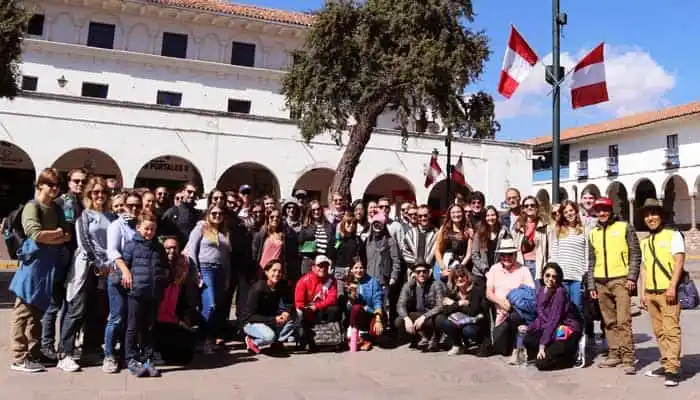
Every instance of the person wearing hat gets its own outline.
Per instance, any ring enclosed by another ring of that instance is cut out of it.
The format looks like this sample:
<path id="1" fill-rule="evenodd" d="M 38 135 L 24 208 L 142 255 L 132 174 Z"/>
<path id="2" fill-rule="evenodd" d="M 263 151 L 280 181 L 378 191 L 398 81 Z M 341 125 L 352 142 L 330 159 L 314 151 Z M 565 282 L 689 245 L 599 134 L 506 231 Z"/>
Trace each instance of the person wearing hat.
<path id="1" fill-rule="evenodd" d="M 301 324 L 302 331 L 300 343 L 311 351 L 315 350 L 316 346 L 311 333 L 314 325 L 321 323 L 340 322 L 342 315 L 338 303 L 338 294 L 337 281 L 329 272 L 331 261 L 326 255 L 317 255 L 311 270 L 303 276 L 297 283 L 295 289 L 294 302 Z"/>
<path id="2" fill-rule="evenodd" d="M 284 211 L 284 221 L 288 227 L 298 233 L 301 231 L 302 227 L 301 215 L 301 210 L 299 204 L 296 200 L 292 199 L 283 202 L 282 210 Z"/>
<path id="3" fill-rule="evenodd" d="M 432 279 L 432 267 L 424 262 L 416 264 L 414 268 L 415 279 L 409 279 L 402 287 L 397 304 L 397 317 L 394 322 L 400 338 L 409 341 L 411 348 L 419 348 L 431 352 L 439 350 L 440 331 L 435 322 L 436 317 L 441 313 L 443 306 L 443 299 L 447 288 L 442 281 Z"/>
<path id="4" fill-rule="evenodd" d="M 589 244 L 588 288 L 593 288 L 590 293 L 591 299 L 598 299 L 604 324 L 609 349 L 607 358 L 598 365 L 603 368 L 611 368 L 622 364 L 624 373 L 629 375 L 636 374 L 634 345 L 632 333 L 631 312 L 631 298 L 635 290 L 640 271 L 641 253 L 638 239 L 634 228 L 626 222 L 616 219 L 613 212 L 613 202 L 608 197 L 601 197 L 593 203 L 599 221 L 590 234 Z"/>
<path id="5" fill-rule="evenodd" d="M 242 203 L 238 214 L 240 218 L 247 219 L 250 215 L 250 210 L 252 206 L 251 201 L 251 187 L 246 184 L 239 186 L 238 192 Z"/>
<path id="6" fill-rule="evenodd" d="M 496 315 L 492 336 L 491 349 L 482 348 L 481 355 L 488 355 L 493 352 L 505 356 L 511 355 L 517 356 L 514 347 L 516 335 L 520 326 L 525 326 L 525 321 L 508 300 L 508 293 L 524 285 L 534 289 L 535 284 L 530 271 L 517 260 L 518 247 L 512 237 L 503 237 L 499 243 L 496 251 L 499 261 L 490 268 L 486 275 L 486 298 L 495 305 Z"/>
<path id="7" fill-rule="evenodd" d="M 679 320 L 681 308 L 678 299 L 677 289 L 684 273 L 685 251 L 684 239 L 681 233 L 664 225 L 663 217 L 664 211 L 662 204 L 657 199 L 649 198 L 644 203 L 642 209 L 645 224 L 649 229 L 650 235 L 642 240 L 641 245 L 643 267 L 641 271 L 640 285 L 643 289 L 640 293 L 640 306 L 648 311 L 658 344 L 661 357 L 661 367 L 655 370 L 646 372 L 647 376 L 665 376 L 665 386 L 677 386 L 679 381 L 681 346 L 681 330 Z"/>
<path id="8" fill-rule="evenodd" d="M 298 189 L 294 191 L 293 196 L 296 200 L 298 205 L 299 205 L 301 213 L 302 216 L 307 214 L 306 213 L 308 204 L 308 194 L 306 190 L 300 189 Z"/>

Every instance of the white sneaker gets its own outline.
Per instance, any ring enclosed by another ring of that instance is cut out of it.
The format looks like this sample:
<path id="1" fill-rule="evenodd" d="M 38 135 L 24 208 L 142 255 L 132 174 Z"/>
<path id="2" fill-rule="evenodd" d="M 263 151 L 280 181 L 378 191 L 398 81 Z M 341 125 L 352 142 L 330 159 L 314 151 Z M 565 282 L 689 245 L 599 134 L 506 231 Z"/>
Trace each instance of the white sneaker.
<path id="1" fill-rule="evenodd" d="M 57 367 L 59 368 L 65 372 L 75 372 L 79 371 L 81 367 L 80 366 L 71 356 L 65 356 L 65 357 L 58 361 Z"/>
<path id="2" fill-rule="evenodd" d="M 448 356 L 454 356 L 459 355 L 464 353 L 464 348 L 461 346 L 452 346 L 450 350 L 447 352 Z"/>

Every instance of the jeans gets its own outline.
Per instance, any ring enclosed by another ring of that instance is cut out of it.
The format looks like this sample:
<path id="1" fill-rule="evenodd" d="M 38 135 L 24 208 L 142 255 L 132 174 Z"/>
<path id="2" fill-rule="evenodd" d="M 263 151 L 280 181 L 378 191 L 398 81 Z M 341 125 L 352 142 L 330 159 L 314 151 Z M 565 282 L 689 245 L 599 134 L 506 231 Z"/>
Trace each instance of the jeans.
<path id="1" fill-rule="evenodd" d="M 59 347 L 59 353 L 63 356 L 73 356 L 75 348 L 75 340 L 78 333 L 82 327 L 85 318 L 86 312 L 87 289 L 85 284 L 78 294 L 68 303 L 64 313 L 61 329 Z"/>
<path id="2" fill-rule="evenodd" d="M 580 281 L 568 280 L 564 280 L 562 283 L 566 289 L 568 293 L 570 302 L 576 307 L 576 310 L 580 318 L 583 319 L 583 301 L 582 284 Z"/>
<path id="3" fill-rule="evenodd" d="M 536 287 L 539 287 L 541 277 L 537 276 L 536 275 L 536 260 L 524 260 L 523 264 L 530 272 L 532 277 L 536 284 Z"/>
<path id="4" fill-rule="evenodd" d="M 152 358 L 154 349 L 154 326 L 156 321 L 159 303 L 157 299 L 145 297 L 141 297 L 127 296 L 128 309 L 127 326 L 125 337 L 125 356 L 126 360 L 135 360 L 144 362 Z"/>
<path id="5" fill-rule="evenodd" d="M 268 324 L 262 323 L 246 323 L 243 328 L 244 333 L 251 337 L 256 346 L 264 346 L 272 344 L 276 341 L 280 342 L 284 342 L 295 334 L 297 330 L 297 325 L 294 319 L 289 319 L 282 327 L 275 325 L 273 329 Z"/>
<path id="6" fill-rule="evenodd" d="M 447 334 L 447 336 L 451 339 L 454 346 L 461 346 L 466 341 L 476 341 L 481 335 L 482 330 L 480 325 L 474 324 L 467 324 L 462 326 L 458 326 L 448 319 L 446 318 L 440 322 L 440 329 Z"/>
<path id="7" fill-rule="evenodd" d="M 201 291 L 201 309 L 202 323 L 200 329 L 200 339 L 214 339 L 220 332 L 220 327 L 217 322 L 216 305 L 221 304 L 219 300 L 224 293 L 224 288 L 226 283 L 224 280 L 225 276 L 221 266 L 217 264 L 200 264 L 200 271 L 203 283 L 203 287 Z"/>
<path id="8" fill-rule="evenodd" d="M 105 357 L 114 357 L 114 348 L 116 339 L 123 343 L 123 326 L 126 319 L 126 311 L 127 307 L 126 300 L 126 290 L 119 284 L 114 284 L 109 278 L 107 285 L 107 289 L 109 305 L 109 313 L 105 330 L 104 343 L 104 353 Z"/>
<path id="9" fill-rule="evenodd" d="M 66 313 L 67 305 L 65 299 L 66 293 L 65 282 L 59 282 L 57 279 L 54 283 L 52 290 L 52 298 L 50 303 L 41 320 L 42 333 L 41 336 L 41 347 L 55 350 L 56 334 L 56 323 L 60 311 L 60 325 L 61 329 L 64 324 L 64 320 Z"/>

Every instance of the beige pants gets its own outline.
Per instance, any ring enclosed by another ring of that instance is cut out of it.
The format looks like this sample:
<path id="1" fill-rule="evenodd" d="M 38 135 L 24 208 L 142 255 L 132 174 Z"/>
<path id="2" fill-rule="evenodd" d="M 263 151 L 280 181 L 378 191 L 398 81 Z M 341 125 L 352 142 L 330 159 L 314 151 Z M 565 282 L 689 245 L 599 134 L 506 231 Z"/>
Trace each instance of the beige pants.
<path id="1" fill-rule="evenodd" d="M 610 358 L 619 358 L 624 364 L 631 364 L 635 363 L 634 345 L 632 333 L 632 326 L 630 309 L 631 305 L 630 294 L 625 286 L 626 280 L 625 278 L 610 279 L 605 283 L 596 282 L 596 288 L 598 295 L 601 312 L 605 326 L 606 338 L 608 342 Z"/>
<path id="2" fill-rule="evenodd" d="M 19 298 L 16 298 L 12 315 L 10 337 L 12 358 L 14 362 L 22 363 L 26 358 L 32 358 L 38 361 L 39 353 L 39 345 L 41 337 L 41 319 L 44 313 L 34 306 L 26 303 Z"/>
<path id="3" fill-rule="evenodd" d="M 678 373 L 680 369 L 681 343 L 681 331 L 679 318 L 681 310 L 680 304 L 670 305 L 666 302 L 666 298 L 664 294 L 651 293 L 647 292 L 645 295 L 648 313 L 651 319 L 652 327 L 655 336 L 656 336 L 661 356 L 661 365 L 667 373 Z"/>

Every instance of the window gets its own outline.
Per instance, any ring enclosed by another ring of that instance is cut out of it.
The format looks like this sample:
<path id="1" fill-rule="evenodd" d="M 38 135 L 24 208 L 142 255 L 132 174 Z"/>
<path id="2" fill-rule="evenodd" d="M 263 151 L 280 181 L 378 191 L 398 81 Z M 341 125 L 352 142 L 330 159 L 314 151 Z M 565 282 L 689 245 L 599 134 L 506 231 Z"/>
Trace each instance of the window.
<path id="1" fill-rule="evenodd" d="M 580 150 L 579 154 L 578 177 L 581 178 L 586 178 L 588 175 L 588 150 L 586 149 L 584 150 Z"/>
<path id="2" fill-rule="evenodd" d="M 667 135 L 667 148 L 677 150 L 678 148 L 678 135 L 676 134 L 670 134 L 672 135 Z"/>
<path id="3" fill-rule="evenodd" d="M 676 134 L 667 135 L 666 157 L 665 164 L 667 169 L 677 168 L 680 167 L 679 150 L 678 135 Z"/>
<path id="4" fill-rule="evenodd" d="M 157 104 L 161 105 L 176 106 L 181 106 L 182 94 L 180 93 L 170 92 L 166 91 L 157 91 Z"/>
<path id="5" fill-rule="evenodd" d="M 38 77 L 24 76 L 22 78 L 21 85 L 21 89 L 24 91 L 36 91 L 37 89 L 38 81 Z"/>
<path id="6" fill-rule="evenodd" d="M 27 28 L 27 32 L 29 35 L 42 36 L 43 34 L 44 22 L 45 18 L 43 14 L 33 14 L 28 23 Z"/>
<path id="7" fill-rule="evenodd" d="M 614 144 L 615 145 L 609 145 L 608 152 L 607 168 L 606 173 L 607 171 L 608 176 L 613 176 L 619 174 L 618 145 Z"/>
<path id="8" fill-rule="evenodd" d="M 243 43 L 234 41 L 232 45 L 231 64 L 236 65 L 252 67 L 255 65 L 255 52 L 256 48 L 255 44 Z"/>
<path id="9" fill-rule="evenodd" d="M 587 163 L 588 161 L 588 150 L 586 149 L 584 150 L 580 150 L 579 161 L 582 163 Z"/>
<path id="10" fill-rule="evenodd" d="M 115 25 L 95 22 L 90 22 L 87 42 L 87 46 L 108 49 L 113 49 L 115 33 Z"/>
<path id="11" fill-rule="evenodd" d="M 240 113 L 249 114 L 251 109 L 251 102 L 246 100 L 228 99 L 228 112 Z"/>
<path id="12" fill-rule="evenodd" d="M 619 161 L 618 160 L 618 145 L 616 144 L 612 145 L 609 145 L 609 159 L 615 162 Z"/>
<path id="13" fill-rule="evenodd" d="M 81 95 L 85 97 L 102 98 L 107 98 L 108 90 L 108 85 L 84 82 L 82 86 Z"/>
<path id="14" fill-rule="evenodd" d="M 187 47 L 188 37 L 186 34 L 182 34 L 165 32 L 163 35 L 161 54 L 163 56 L 179 58 L 183 58 L 183 59 L 187 57 Z"/>

